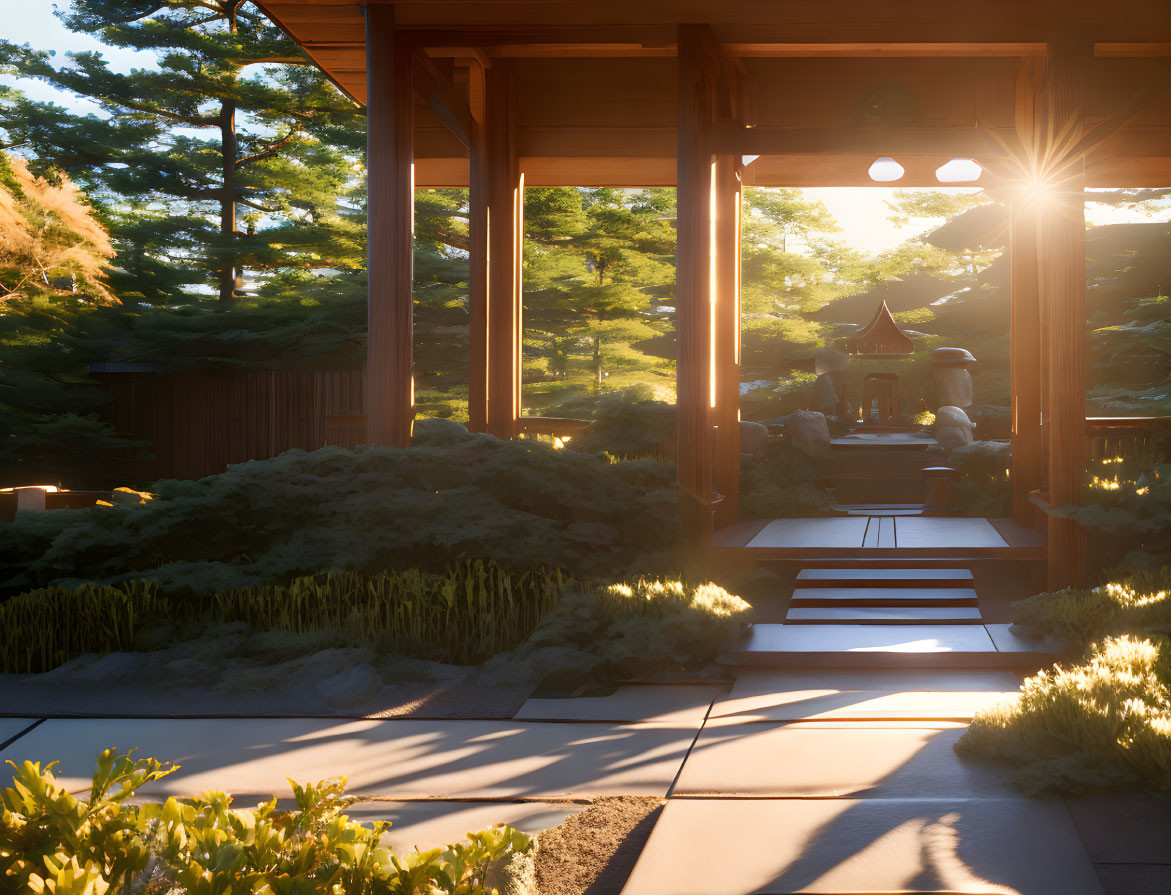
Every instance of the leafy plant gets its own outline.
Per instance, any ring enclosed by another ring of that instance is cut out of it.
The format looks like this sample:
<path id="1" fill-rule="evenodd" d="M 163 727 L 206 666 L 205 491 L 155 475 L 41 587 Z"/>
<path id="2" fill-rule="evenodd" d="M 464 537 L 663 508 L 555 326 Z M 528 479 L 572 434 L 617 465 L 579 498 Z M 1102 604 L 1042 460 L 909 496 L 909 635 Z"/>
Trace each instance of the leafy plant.
<path id="1" fill-rule="evenodd" d="M 132 649 L 143 624 L 167 609 L 167 604 L 152 582 L 133 581 L 111 586 L 85 584 L 75 588 L 53 587 L 28 591 L 0 604 L 0 670 L 4 673 L 37 673 L 49 670 L 81 654 Z"/>
<path id="2" fill-rule="evenodd" d="M 440 571 L 454 559 L 491 556 L 511 571 L 549 565 L 579 577 L 615 577 L 635 569 L 672 566 L 678 535 L 672 466 L 652 461 L 612 464 L 593 455 L 469 433 L 450 421 L 430 420 L 417 423 L 415 443 L 409 449 L 328 447 L 313 452 L 291 451 L 272 459 L 241 464 L 197 482 L 163 481 L 149 488 L 158 498 L 145 504 L 25 514 L 0 525 L 0 554 L 6 558 L 7 578 L 0 585 L 13 592 L 66 579 L 104 582 L 129 576 L 154 579 L 169 592 L 205 593 L 232 587 L 285 583 L 295 577 L 329 571 L 373 571 L 410 567 Z"/>
<path id="3" fill-rule="evenodd" d="M 957 751 L 999 758 L 1020 766 L 1017 777 L 1028 791 L 1088 791 L 1138 785 L 1160 788 L 1171 785 L 1171 652 L 1166 637 L 1147 640 L 1125 636 L 1108 639 L 1093 648 L 1087 663 L 1069 668 L 1059 666 L 1026 679 L 1016 697 L 990 710 L 979 713 L 956 747 Z"/>
<path id="4" fill-rule="evenodd" d="M 252 809 L 232 808 L 232 796 L 214 791 L 193 799 L 168 798 L 164 803 L 127 804 L 137 789 L 178 769 L 149 758 L 134 760 L 129 753 L 102 751 L 88 798 L 78 799 L 57 783 L 49 766 L 26 762 L 16 768 L 12 786 L 3 791 L 3 812 L 0 816 L 0 864 L 5 890 L 60 895 L 128 895 L 132 892 L 217 894 L 253 892 L 369 893 L 375 895 L 489 895 L 506 886 L 520 859 L 531 858 L 537 844 L 533 838 L 503 825 L 470 835 L 468 842 L 397 856 L 379 843 L 390 823 L 377 822 L 365 828 L 342 813 L 357 800 L 344 795 L 344 777 L 307 785 L 292 784 L 296 808 L 281 811 L 275 798 Z"/>
<path id="5" fill-rule="evenodd" d="M 815 484 L 816 472 L 806 457 L 787 443 L 778 444 L 770 441 L 765 459 L 758 459 L 746 454 L 741 454 L 740 515 L 748 517 L 796 516 L 801 517 L 831 515 L 833 505 L 832 491 Z"/>
<path id="6" fill-rule="evenodd" d="M 1011 464 L 1011 449 L 1009 443 L 992 441 L 977 441 L 952 449 L 948 455 L 948 461 L 962 476 L 955 488 L 955 497 L 965 515 L 983 517 L 1002 517 L 1011 515 L 1011 490 L 1009 476 Z"/>
<path id="7" fill-rule="evenodd" d="M 133 650 L 147 642 L 157 647 L 154 629 L 164 627 L 174 635 L 175 627 L 243 622 L 251 632 L 332 633 L 349 645 L 457 664 L 471 664 L 519 645 L 557 601 L 563 587 L 561 573 L 542 569 L 513 574 L 492 561 L 458 561 L 440 575 L 412 569 L 374 574 L 342 573 L 297 578 L 287 585 L 260 585 L 228 589 L 194 599 L 168 596 L 149 581 L 131 581 L 112 586 L 86 584 L 76 588 L 53 587 L 26 592 L 0 606 L 0 669 L 5 673 L 40 673 L 83 654 Z"/>

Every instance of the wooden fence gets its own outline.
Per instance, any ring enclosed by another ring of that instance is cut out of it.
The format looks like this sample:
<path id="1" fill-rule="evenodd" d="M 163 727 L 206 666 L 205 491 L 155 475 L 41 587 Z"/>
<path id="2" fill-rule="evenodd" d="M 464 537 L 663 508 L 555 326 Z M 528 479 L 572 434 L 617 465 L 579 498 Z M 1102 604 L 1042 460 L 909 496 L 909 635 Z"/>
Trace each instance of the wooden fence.
<path id="1" fill-rule="evenodd" d="M 154 459 L 135 459 L 143 450 L 128 451 L 122 475 L 129 480 L 150 481 L 161 478 L 197 479 L 224 471 L 228 464 L 271 457 L 293 448 L 313 450 L 329 443 L 353 446 L 354 433 L 333 430 L 326 426 L 329 417 L 363 415 L 363 371 L 315 372 L 203 369 L 177 373 L 100 371 L 92 373 L 114 397 L 102 414 L 121 436 L 150 443 Z"/>

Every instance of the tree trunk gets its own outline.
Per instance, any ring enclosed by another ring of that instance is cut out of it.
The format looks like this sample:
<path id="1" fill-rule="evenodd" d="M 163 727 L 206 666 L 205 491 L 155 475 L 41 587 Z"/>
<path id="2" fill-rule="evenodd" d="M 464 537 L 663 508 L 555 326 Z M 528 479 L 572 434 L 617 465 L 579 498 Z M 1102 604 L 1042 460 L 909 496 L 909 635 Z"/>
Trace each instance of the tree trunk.
<path id="1" fill-rule="evenodd" d="M 603 375 L 602 361 L 600 351 L 600 337 L 595 336 L 593 340 L 593 359 L 595 374 L 595 380 L 596 386 L 600 389 L 603 383 L 604 376 Z"/>

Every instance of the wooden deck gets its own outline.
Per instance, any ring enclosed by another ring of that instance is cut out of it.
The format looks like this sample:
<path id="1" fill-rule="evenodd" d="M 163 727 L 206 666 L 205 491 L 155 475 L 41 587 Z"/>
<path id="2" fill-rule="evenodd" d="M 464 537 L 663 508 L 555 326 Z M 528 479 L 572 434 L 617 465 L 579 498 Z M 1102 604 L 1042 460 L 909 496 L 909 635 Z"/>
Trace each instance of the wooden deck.
<path id="1" fill-rule="evenodd" d="M 1036 530 L 1019 525 L 1010 519 L 992 519 L 961 517 L 855 515 L 832 517 L 769 519 L 742 519 L 716 532 L 712 542 L 715 554 L 743 559 L 923 559 L 946 558 L 1040 560 L 1045 558 L 1045 539 Z"/>

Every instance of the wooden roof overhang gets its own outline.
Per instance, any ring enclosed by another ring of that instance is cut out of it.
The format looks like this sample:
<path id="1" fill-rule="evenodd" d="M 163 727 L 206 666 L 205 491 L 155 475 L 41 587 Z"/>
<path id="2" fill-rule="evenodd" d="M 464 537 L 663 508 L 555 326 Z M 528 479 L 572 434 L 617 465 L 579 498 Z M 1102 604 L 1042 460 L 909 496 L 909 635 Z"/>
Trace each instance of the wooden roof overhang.
<path id="1" fill-rule="evenodd" d="M 417 185 L 467 186 L 468 160 L 455 107 L 475 108 L 477 87 L 471 69 L 507 60 L 516 74 L 516 138 L 527 185 L 673 186 L 676 178 L 676 23 L 708 23 L 743 86 L 745 113 L 719 125 L 717 150 L 761 157 L 745 169 L 746 184 L 800 187 L 873 185 L 866 171 L 876 156 L 893 155 L 907 171 L 897 186 L 937 186 L 934 169 L 952 157 L 974 157 L 988 170 L 981 182 L 995 182 L 997 167 L 1013 138 L 1016 92 L 1022 61 L 1043 57 L 1054 34 L 1080 31 L 1092 45 L 1086 104 L 1087 129 L 1101 126 L 1105 135 L 1086 156 L 1087 187 L 1171 185 L 1171 91 L 1159 89 L 1171 71 L 1171 17 L 1164 3 L 1141 0 L 1032 0 L 982 0 L 970 3 L 777 0 L 666 0 L 503 2 L 499 0 L 422 0 L 394 3 L 396 29 L 411 35 L 425 61 L 416 79 L 415 174 Z M 362 5 L 346 0 L 258 0 L 260 5 L 357 103 L 366 101 L 366 33 Z"/>

